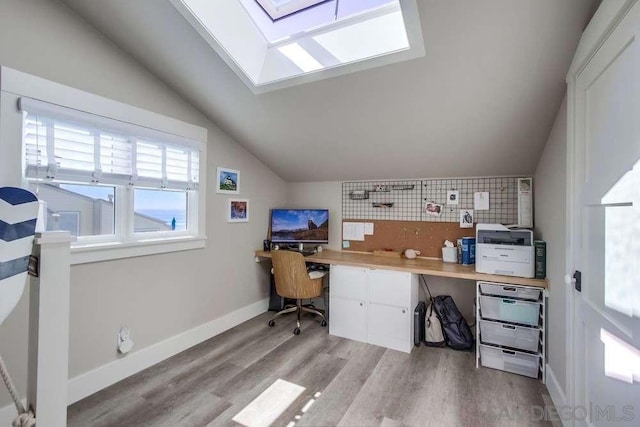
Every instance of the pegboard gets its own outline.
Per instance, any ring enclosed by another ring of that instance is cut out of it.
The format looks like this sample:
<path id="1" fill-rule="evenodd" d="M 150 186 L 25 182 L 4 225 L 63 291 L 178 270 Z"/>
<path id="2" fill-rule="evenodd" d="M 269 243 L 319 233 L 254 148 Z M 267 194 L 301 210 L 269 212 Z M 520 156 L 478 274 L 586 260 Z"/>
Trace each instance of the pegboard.
<path id="1" fill-rule="evenodd" d="M 343 182 L 342 207 L 342 213 L 343 219 L 393 220 L 414 221 L 420 221 L 422 217 L 421 208 L 421 180 L 403 180 L 400 181 Z M 359 197 L 364 192 L 364 199 L 352 199 L 352 197 Z"/>
<path id="2" fill-rule="evenodd" d="M 372 220 L 420 221 L 433 222 L 459 222 L 460 209 L 474 209 L 474 192 L 489 192 L 489 211 L 474 211 L 474 223 L 491 223 L 516 224 L 518 220 L 517 177 L 490 177 L 488 178 L 438 179 L 387 181 L 343 182 L 342 191 L 342 209 L 343 219 Z M 423 210 L 426 202 L 434 202 L 442 205 L 442 211 L 440 216 L 427 215 Z M 450 189 L 459 191 L 457 205 L 447 204 L 447 193 Z"/>

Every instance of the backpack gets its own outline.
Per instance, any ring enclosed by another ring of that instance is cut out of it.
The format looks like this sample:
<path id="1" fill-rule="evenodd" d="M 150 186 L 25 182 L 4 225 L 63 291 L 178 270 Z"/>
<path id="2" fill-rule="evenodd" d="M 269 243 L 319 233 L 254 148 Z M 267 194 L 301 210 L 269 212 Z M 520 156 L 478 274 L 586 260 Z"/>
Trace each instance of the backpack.
<path id="1" fill-rule="evenodd" d="M 426 309 L 425 322 L 425 345 L 433 347 L 444 347 L 446 343 L 444 337 L 442 327 L 439 319 L 435 311 L 433 302 L 432 301 Z"/>
<path id="2" fill-rule="evenodd" d="M 447 295 L 437 296 L 433 299 L 432 305 L 442 326 L 442 330 L 448 347 L 457 350 L 468 350 L 473 348 L 474 344 L 474 340 L 471 329 L 464 318 L 459 311 L 452 297 Z"/>

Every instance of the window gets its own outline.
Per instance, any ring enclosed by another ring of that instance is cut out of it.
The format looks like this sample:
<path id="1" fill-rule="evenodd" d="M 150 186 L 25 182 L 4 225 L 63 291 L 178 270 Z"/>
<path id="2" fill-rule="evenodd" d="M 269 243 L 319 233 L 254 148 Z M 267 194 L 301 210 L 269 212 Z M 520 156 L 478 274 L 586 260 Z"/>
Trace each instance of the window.
<path id="1" fill-rule="evenodd" d="M 170 230 L 175 231 L 184 231 L 188 229 L 188 193 L 184 191 L 165 191 L 150 189 L 134 189 L 134 209 L 135 213 L 134 230 L 135 233 L 159 232 Z"/>
<path id="2" fill-rule="evenodd" d="M 155 242 L 170 241 L 180 238 L 198 237 L 200 162 L 201 143 L 152 129 L 27 98 L 20 98 L 19 106 L 23 113 L 24 176 L 29 186 L 45 204 L 46 230 L 68 230 L 75 237 L 74 248 L 96 247 L 96 245 L 146 243 L 151 239 Z"/>
<path id="3" fill-rule="evenodd" d="M 36 194 L 40 200 L 46 202 L 46 231 L 64 230 L 69 231 L 74 239 L 85 236 L 115 236 L 115 187 L 111 186 L 86 185 L 55 183 L 48 183 L 33 181 L 29 183 L 29 189 Z"/>

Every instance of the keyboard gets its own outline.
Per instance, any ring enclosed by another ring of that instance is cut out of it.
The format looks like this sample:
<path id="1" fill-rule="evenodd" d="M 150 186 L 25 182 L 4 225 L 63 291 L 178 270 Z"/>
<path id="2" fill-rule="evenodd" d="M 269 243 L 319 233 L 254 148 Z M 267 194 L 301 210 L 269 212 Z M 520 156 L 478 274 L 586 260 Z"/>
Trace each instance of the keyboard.
<path id="1" fill-rule="evenodd" d="M 325 264 L 311 263 L 307 263 L 307 270 L 310 271 L 327 271 L 329 270 L 329 266 Z"/>

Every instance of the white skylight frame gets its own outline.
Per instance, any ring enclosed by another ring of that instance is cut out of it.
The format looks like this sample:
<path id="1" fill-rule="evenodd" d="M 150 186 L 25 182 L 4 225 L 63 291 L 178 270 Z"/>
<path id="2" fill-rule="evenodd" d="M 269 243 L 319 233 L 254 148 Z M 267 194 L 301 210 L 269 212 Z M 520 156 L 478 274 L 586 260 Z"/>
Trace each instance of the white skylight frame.
<path id="1" fill-rule="evenodd" d="M 312 72 L 326 68 L 305 50 L 296 42 L 294 42 L 278 47 L 278 50 L 289 59 L 305 73 Z"/>
<path id="2" fill-rule="evenodd" d="M 272 20 L 276 20 L 324 2 L 328 0 L 282 0 L 274 2 L 273 0 L 255 0 L 263 9 L 268 14 Z M 273 4 L 275 3 L 282 3 L 280 4 Z"/>
<path id="3" fill-rule="evenodd" d="M 269 61 L 278 55 L 269 54 L 275 52 L 283 58 L 287 58 L 279 52 L 278 48 L 295 42 L 301 44 L 304 38 L 308 38 L 319 33 L 350 24 L 363 17 L 348 18 L 326 27 L 306 32 L 302 35 L 291 37 L 276 43 L 269 43 L 259 29 L 254 25 L 253 32 L 259 35 L 260 41 L 253 41 L 264 45 L 264 55 L 260 58 L 255 52 L 248 56 L 264 61 L 262 72 L 258 76 L 247 73 L 226 47 L 217 39 L 207 27 L 182 0 L 169 0 L 173 5 L 210 45 L 253 93 L 258 94 L 364 70 L 424 56 L 425 53 L 417 0 L 398 0 L 399 7 L 402 12 L 409 48 L 371 58 L 367 58 L 346 64 L 337 63 L 329 65 L 322 69 L 309 72 L 299 71 L 293 75 L 270 79 L 266 82 L 261 82 Z M 389 9 L 384 7 L 379 10 L 374 11 L 371 16 L 382 13 L 388 13 Z M 232 41 L 237 42 L 237 33 L 235 33 Z M 292 67 L 297 67 L 293 61 L 288 60 Z M 209 0 L 198 0 L 204 3 Z M 241 8 L 240 1 L 236 5 Z M 255 50 L 257 46 L 251 46 Z"/>

